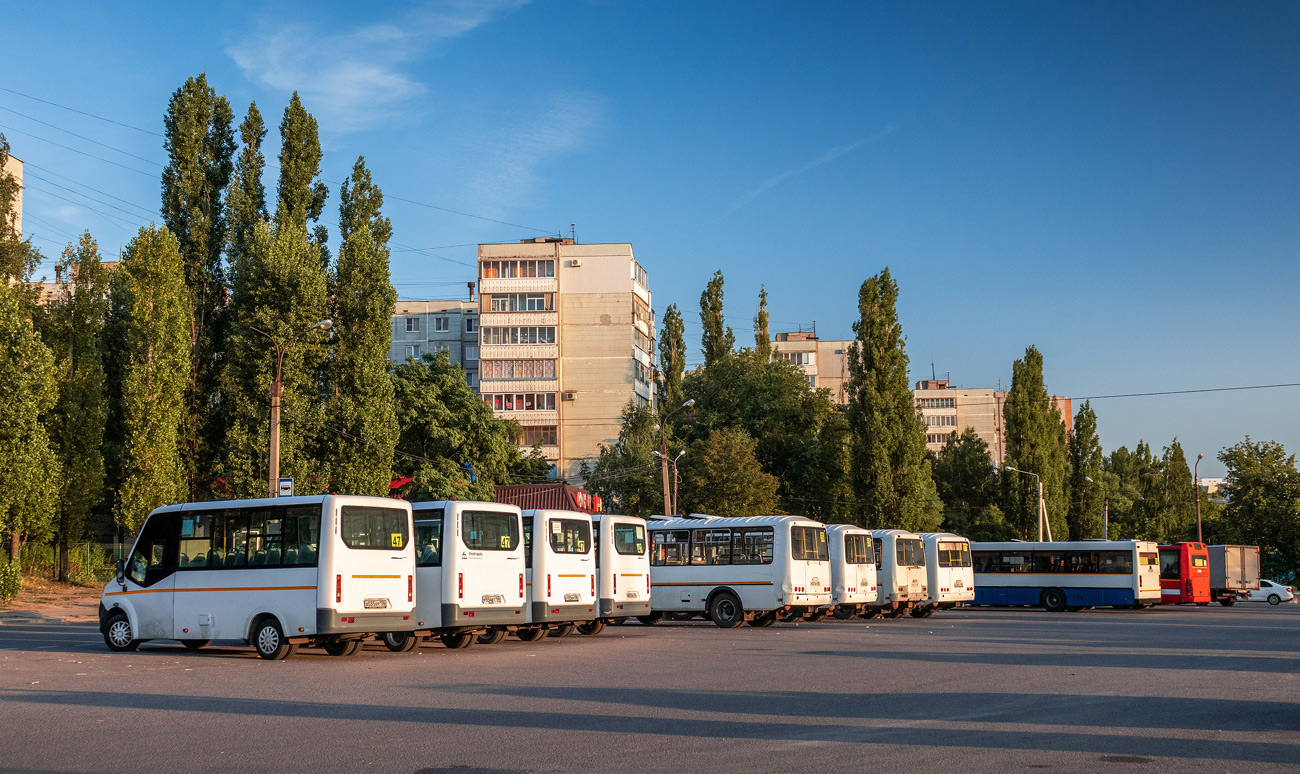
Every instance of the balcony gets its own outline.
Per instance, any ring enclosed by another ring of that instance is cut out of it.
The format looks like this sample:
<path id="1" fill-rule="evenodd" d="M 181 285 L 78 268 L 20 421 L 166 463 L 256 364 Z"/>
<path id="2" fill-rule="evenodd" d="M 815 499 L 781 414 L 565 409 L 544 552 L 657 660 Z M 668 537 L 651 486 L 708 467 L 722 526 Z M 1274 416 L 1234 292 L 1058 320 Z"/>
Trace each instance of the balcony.
<path id="1" fill-rule="evenodd" d="M 557 425 L 559 421 L 558 411 L 534 410 L 525 411 L 521 410 L 509 411 L 493 411 L 497 418 L 517 421 L 522 426 L 549 425 Z"/>
<path id="2" fill-rule="evenodd" d="M 505 326 L 534 326 L 539 325 L 558 326 L 558 312 L 552 311 L 517 311 L 515 312 L 483 312 L 480 316 L 480 327 Z"/>
<path id="3" fill-rule="evenodd" d="M 504 344 L 502 345 L 480 345 L 480 360 L 525 359 L 555 359 L 559 357 L 559 344 L 530 344 L 512 345 Z"/>
<path id="4" fill-rule="evenodd" d="M 480 279 L 479 293 L 484 294 L 524 292 L 555 292 L 559 290 L 556 277 L 536 278 L 529 278 L 484 278 Z"/>

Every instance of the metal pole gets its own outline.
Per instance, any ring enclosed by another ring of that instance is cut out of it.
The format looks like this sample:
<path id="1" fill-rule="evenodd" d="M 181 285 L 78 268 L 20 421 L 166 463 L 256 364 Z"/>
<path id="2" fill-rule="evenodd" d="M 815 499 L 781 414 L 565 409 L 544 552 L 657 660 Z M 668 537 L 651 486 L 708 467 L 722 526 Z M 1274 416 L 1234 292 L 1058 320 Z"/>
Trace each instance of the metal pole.
<path id="1" fill-rule="evenodd" d="M 668 475 L 668 462 L 666 440 L 666 417 L 660 421 L 661 442 L 659 455 L 661 462 L 662 479 L 665 515 L 671 516 L 675 516 L 675 504 L 672 499 Z"/>
<path id="2" fill-rule="evenodd" d="M 277 346 L 277 361 L 275 375 L 271 388 L 270 446 L 269 453 L 269 497 L 278 497 L 278 488 L 280 453 L 280 416 L 282 384 L 282 362 L 283 354 Z"/>
<path id="3" fill-rule="evenodd" d="M 1109 498 L 1107 494 L 1104 498 L 1103 527 L 1103 540 L 1108 540 L 1108 524 L 1109 502 Z"/>
<path id="4" fill-rule="evenodd" d="M 1197 543 L 1203 543 L 1202 529 L 1201 510 L 1199 478 L 1198 468 L 1199 462 L 1203 457 L 1203 455 L 1198 454 L 1197 460 L 1194 466 L 1196 507 L 1197 523 Z"/>

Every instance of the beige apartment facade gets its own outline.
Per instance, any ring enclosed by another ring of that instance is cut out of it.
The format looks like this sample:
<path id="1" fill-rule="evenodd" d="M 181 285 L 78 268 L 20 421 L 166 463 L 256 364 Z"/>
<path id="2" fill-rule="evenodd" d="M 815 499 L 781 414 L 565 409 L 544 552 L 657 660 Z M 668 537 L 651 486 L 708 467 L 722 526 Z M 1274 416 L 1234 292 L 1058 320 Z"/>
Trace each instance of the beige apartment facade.
<path id="1" fill-rule="evenodd" d="M 914 403 L 926 428 L 926 448 L 936 453 L 941 452 L 949 437 L 955 433 L 959 434 L 971 427 L 986 444 L 995 465 L 1002 467 L 1005 456 L 1005 420 L 1003 410 L 1007 392 L 990 388 L 952 388 L 947 380 L 920 380 L 913 391 Z M 1072 400 L 1065 397 L 1052 397 L 1065 424 L 1067 433 L 1072 432 Z"/>
<path id="2" fill-rule="evenodd" d="M 12 155 L 8 155 L 0 172 L 7 176 L 12 176 L 18 185 L 17 191 L 13 205 L 14 229 L 17 234 L 22 235 L 23 197 L 23 162 Z"/>
<path id="3" fill-rule="evenodd" d="M 517 420 L 525 432 L 521 449 L 539 445 L 560 478 L 579 479 L 581 463 L 594 464 L 601 444 L 613 444 L 619 435 L 622 409 L 628 404 L 651 405 L 655 324 L 646 272 L 636 261 L 630 244 L 580 244 L 569 238 L 541 238 L 514 243 L 478 245 L 480 334 L 479 392 L 497 416 Z"/>
<path id="4" fill-rule="evenodd" d="M 840 405 L 847 405 L 848 349 L 853 340 L 841 341 L 820 341 L 815 332 L 778 332 L 772 339 L 773 358 L 781 358 L 800 367 L 812 388 L 829 390 L 834 401 Z"/>

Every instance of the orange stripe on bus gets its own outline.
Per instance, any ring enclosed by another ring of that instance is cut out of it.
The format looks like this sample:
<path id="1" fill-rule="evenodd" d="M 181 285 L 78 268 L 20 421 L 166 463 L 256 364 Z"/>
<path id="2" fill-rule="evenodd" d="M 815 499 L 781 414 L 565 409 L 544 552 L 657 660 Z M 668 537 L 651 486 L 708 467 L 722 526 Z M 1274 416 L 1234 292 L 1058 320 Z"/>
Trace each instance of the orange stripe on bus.
<path id="1" fill-rule="evenodd" d="M 402 575 L 352 575 L 351 578 L 356 579 L 400 579 Z"/>
<path id="2" fill-rule="evenodd" d="M 769 581 L 730 582 L 721 581 L 717 582 L 691 582 L 669 583 L 652 583 L 651 586 L 707 586 L 724 585 L 728 586 L 743 585 L 774 585 Z"/>
<path id="3" fill-rule="evenodd" d="M 586 574 L 558 574 L 558 578 L 585 578 L 589 576 Z"/>
<path id="4" fill-rule="evenodd" d="M 621 574 L 621 577 L 643 577 L 643 574 Z"/>

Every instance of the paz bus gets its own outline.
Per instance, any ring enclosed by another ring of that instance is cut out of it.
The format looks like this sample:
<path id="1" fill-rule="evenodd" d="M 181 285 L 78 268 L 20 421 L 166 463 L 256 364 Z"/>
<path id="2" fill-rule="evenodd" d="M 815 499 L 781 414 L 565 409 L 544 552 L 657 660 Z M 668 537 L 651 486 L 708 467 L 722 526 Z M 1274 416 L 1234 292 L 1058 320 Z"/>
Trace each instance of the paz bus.
<path id="1" fill-rule="evenodd" d="M 527 509 L 522 512 L 526 553 L 525 581 L 527 602 L 526 624 L 513 631 L 523 641 L 535 641 L 549 633 L 557 638 L 569 635 L 580 625 L 590 625 L 600 617 L 597 612 L 596 563 L 592 537 L 592 522 L 589 514 L 557 509 Z"/>
<path id="2" fill-rule="evenodd" d="M 878 577 L 878 596 L 874 605 L 884 617 L 898 617 L 909 611 L 915 617 L 927 617 L 934 611 L 927 606 L 929 595 L 924 546 L 920 537 L 912 532 L 901 530 L 871 530 Z"/>
<path id="3" fill-rule="evenodd" d="M 1148 607 L 1160 604 L 1161 594 L 1157 543 L 1147 541 L 1123 540 L 1115 541 L 1086 540 L 1062 542 L 972 542 L 971 546 L 976 586 L 974 605 L 1040 606 L 1052 612 L 1081 610 L 1086 607 L 1109 606 L 1120 608 Z"/>
<path id="4" fill-rule="evenodd" d="M 415 605 L 415 562 L 410 505 L 403 501 L 372 497 L 325 495 L 167 505 L 150 512 L 126 561 L 119 561 L 117 576 L 103 589 L 99 610 L 100 628 L 109 649 L 130 652 L 149 639 L 179 640 L 186 648 L 199 649 L 214 640 L 237 639 L 249 642 L 263 659 L 276 660 L 291 656 L 300 645 L 321 646 L 332 656 L 356 654 L 362 641 L 378 633 L 408 628 Z"/>
<path id="5" fill-rule="evenodd" d="M 852 525 L 835 524 L 826 526 L 829 548 L 829 558 L 831 570 L 831 601 L 828 611 L 838 619 L 847 619 L 862 615 L 869 610 L 875 615 L 875 609 L 867 606 L 877 599 L 877 574 L 871 534 L 868 530 Z"/>
<path id="6" fill-rule="evenodd" d="M 1161 592 L 1161 604 L 1175 604 L 1192 603 L 1204 606 L 1212 602 L 1208 548 L 1205 544 L 1196 542 L 1181 542 L 1174 545 L 1159 545 Z"/>
<path id="7" fill-rule="evenodd" d="M 688 517 L 668 517 L 647 522 L 651 551 L 650 565 L 652 615 L 641 618 L 643 623 L 656 623 L 665 613 L 706 614 L 719 627 L 732 628 L 745 623 L 758 627 L 771 626 L 779 616 L 821 618 L 831 599 L 831 573 L 826 528 L 820 523 L 797 515 L 726 518 L 694 514 Z"/>
<path id="8" fill-rule="evenodd" d="M 599 620 L 576 626 L 580 634 L 598 634 L 607 623 L 623 623 L 627 618 L 649 615 L 651 611 L 651 598 L 649 554 L 645 521 L 636 517 L 611 514 L 592 514 L 593 541 L 596 547 L 596 561 Z"/>
<path id="9" fill-rule="evenodd" d="M 974 574 L 969 542 L 967 538 L 950 533 L 921 533 L 921 537 L 924 547 L 930 608 L 945 609 L 957 608 L 974 600 L 975 592 Z"/>

